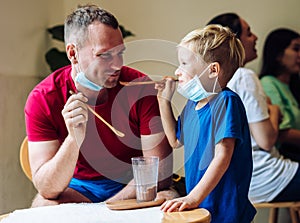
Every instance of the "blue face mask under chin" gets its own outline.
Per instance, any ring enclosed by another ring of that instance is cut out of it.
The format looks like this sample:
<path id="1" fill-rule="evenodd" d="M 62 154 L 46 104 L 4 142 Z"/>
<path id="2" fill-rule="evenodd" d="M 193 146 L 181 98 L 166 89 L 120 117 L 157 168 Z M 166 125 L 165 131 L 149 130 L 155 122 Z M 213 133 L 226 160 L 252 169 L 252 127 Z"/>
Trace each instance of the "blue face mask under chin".
<path id="1" fill-rule="evenodd" d="M 99 91 L 104 88 L 103 87 L 96 84 L 88 79 L 84 73 L 84 72 L 80 71 L 82 72 L 77 73 L 77 75 L 75 79 L 75 81 L 84 87 L 89 89 L 93 91 Z"/>
<path id="2" fill-rule="evenodd" d="M 197 102 L 201 100 L 210 96 L 215 95 L 218 93 L 214 92 L 215 90 L 218 78 L 215 80 L 213 92 L 207 92 L 203 86 L 199 78 L 209 69 L 209 65 L 200 75 L 196 75 L 184 85 L 182 86 L 178 86 L 177 91 L 179 93 L 186 98 L 195 102 Z"/>

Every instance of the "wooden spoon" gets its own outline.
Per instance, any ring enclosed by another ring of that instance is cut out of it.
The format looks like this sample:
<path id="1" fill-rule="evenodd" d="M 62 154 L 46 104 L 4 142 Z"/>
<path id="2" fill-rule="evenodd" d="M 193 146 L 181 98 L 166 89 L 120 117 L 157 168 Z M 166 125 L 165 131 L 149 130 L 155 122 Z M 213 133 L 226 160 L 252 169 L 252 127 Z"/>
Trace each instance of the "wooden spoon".
<path id="1" fill-rule="evenodd" d="M 131 82 L 119 81 L 120 84 L 126 86 L 144 85 L 151 84 L 155 84 L 161 82 L 159 81 L 142 81 L 138 82 L 132 81 Z M 176 77 L 168 76 L 164 76 L 163 79 L 170 78 L 175 81 L 179 81 L 178 80 Z"/>
<path id="2" fill-rule="evenodd" d="M 91 112 L 100 120 L 112 130 L 116 135 L 120 137 L 124 137 L 126 135 L 120 131 L 116 129 L 100 116 L 94 109 L 89 106 L 91 105 L 87 105 L 88 110 Z M 70 90 L 71 91 L 69 91 L 71 95 L 75 94 L 74 92 Z"/>

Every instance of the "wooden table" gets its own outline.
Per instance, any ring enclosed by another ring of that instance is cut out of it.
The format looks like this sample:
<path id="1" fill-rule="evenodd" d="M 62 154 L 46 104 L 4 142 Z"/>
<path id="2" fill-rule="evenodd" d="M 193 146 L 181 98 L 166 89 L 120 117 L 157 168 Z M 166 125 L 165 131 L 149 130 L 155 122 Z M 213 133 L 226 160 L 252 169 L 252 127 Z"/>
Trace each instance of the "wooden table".
<path id="1" fill-rule="evenodd" d="M 26 209 L 17 210 L 13 212 L 7 217 L 2 220 L 1 223 L 55 223 L 104 223 L 176 223 L 210 223 L 210 215 L 208 211 L 204 209 L 196 209 L 191 211 L 167 213 L 162 212 L 159 207 L 160 206 L 129 210 L 111 210 L 103 203 L 81 203 L 77 204 L 74 203 L 70 204 L 63 204 L 54 206 L 50 206 Z"/>

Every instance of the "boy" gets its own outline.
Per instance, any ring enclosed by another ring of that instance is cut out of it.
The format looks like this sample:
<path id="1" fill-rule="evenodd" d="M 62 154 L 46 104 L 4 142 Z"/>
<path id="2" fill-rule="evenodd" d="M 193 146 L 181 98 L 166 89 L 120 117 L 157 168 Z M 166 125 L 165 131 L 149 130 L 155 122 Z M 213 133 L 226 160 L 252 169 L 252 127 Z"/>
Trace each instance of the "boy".
<path id="1" fill-rule="evenodd" d="M 228 222 L 245 223 L 251 222 L 256 212 L 248 198 L 248 193 L 252 170 L 252 160 L 250 134 L 244 107 L 238 95 L 225 87 L 237 68 L 242 65 L 244 58 L 244 51 L 240 42 L 229 29 L 218 25 L 210 25 L 202 29 L 195 30 L 185 36 L 179 45 L 178 50 L 179 67 L 175 72 L 179 82 L 177 91 L 188 99 L 187 103 L 177 121 L 174 119 L 170 101 L 175 91 L 175 82 L 169 78 L 155 86 L 158 91 L 158 98 L 163 125 L 170 144 L 174 149 L 184 145 L 185 151 L 185 171 L 187 196 L 167 201 L 161 207 L 162 211 L 169 212 L 202 207 L 210 211 L 212 218 L 212 223 Z"/>

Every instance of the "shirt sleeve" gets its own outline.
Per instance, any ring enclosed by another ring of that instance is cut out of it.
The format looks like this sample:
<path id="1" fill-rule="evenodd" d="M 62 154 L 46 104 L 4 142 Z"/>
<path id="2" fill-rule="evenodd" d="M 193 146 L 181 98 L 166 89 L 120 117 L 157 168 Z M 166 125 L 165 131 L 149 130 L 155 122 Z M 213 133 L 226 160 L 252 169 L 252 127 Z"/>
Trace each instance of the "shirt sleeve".
<path id="1" fill-rule="evenodd" d="M 248 125 L 247 118 L 245 114 L 245 110 L 241 100 L 239 100 L 238 96 L 225 96 L 223 100 L 220 100 L 216 108 L 212 111 L 214 114 L 214 125 L 217 126 L 215 136 L 215 144 L 219 143 L 222 139 L 227 138 L 233 138 L 241 140 L 243 143 L 243 134 L 245 134 L 244 129 L 249 127 L 244 125 Z"/>
<path id="2" fill-rule="evenodd" d="M 268 108 L 266 100 L 266 95 L 256 74 L 252 70 L 241 68 L 234 74 L 235 77 L 228 83 L 228 87 L 239 95 L 244 105 L 246 112 L 247 118 L 249 123 L 254 123 L 262 121 L 269 118 Z"/>
<path id="3" fill-rule="evenodd" d="M 32 91 L 34 92 L 31 92 L 27 100 L 24 111 L 25 111 L 25 115 L 26 131 L 29 141 L 42 141 L 53 140 L 58 138 L 55 128 L 52 124 L 50 116 L 50 108 L 44 105 L 47 105 L 46 100 L 38 92 Z"/>
<path id="4" fill-rule="evenodd" d="M 266 94 L 270 97 L 272 104 L 274 104 L 278 105 L 282 114 L 283 118 L 279 126 L 281 130 L 284 129 L 292 128 L 293 126 L 293 121 L 288 109 L 286 107 L 286 103 L 283 98 L 281 94 L 282 94 L 283 90 L 281 90 L 279 85 L 276 84 L 276 80 L 273 79 L 273 77 L 266 76 L 261 79 L 261 82 Z"/>

